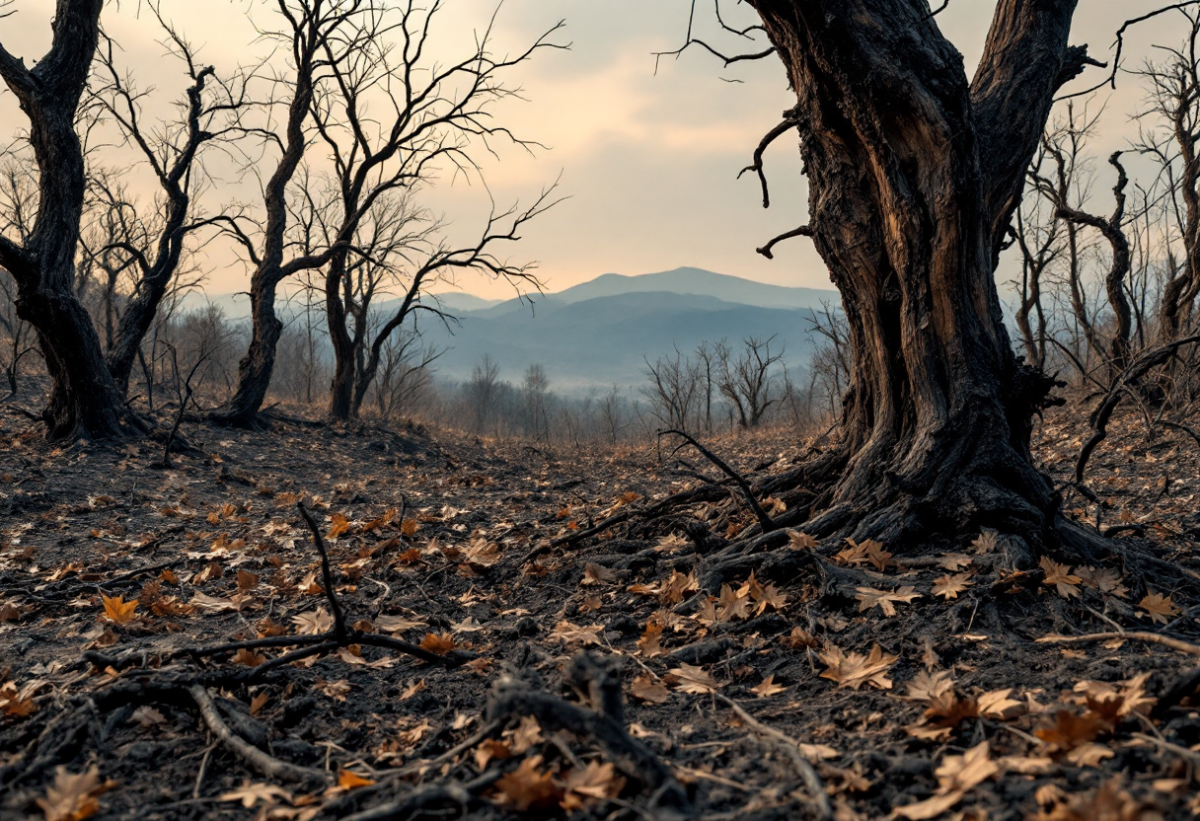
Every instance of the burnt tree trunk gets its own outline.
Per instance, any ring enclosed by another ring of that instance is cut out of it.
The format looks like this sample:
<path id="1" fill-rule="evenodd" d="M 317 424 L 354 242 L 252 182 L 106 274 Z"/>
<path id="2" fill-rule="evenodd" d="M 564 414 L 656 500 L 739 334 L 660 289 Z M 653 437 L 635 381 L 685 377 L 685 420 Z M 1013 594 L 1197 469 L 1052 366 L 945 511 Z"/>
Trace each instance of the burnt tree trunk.
<path id="1" fill-rule="evenodd" d="M 925 0 L 752 0 L 787 71 L 799 103 L 795 110 L 809 184 L 812 237 L 841 294 L 851 333 L 853 383 L 844 403 L 841 472 L 822 495 L 806 530 L 815 535 L 839 534 L 892 540 L 935 530 L 961 534 L 986 525 L 1042 545 L 1051 542 L 1059 501 L 1050 481 L 1035 468 L 1030 453 L 1031 417 L 1046 404 L 1052 380 L 1016 360 L 1005 328 L 993 276 L 1002 243 L 1022 192 L 1024 172 L 1039 142 L 1056 89 L 1083 69 L 1085 50 L 1067 46 L 1075 0 L 1000 0 L 975 82 L 968 84 L 961 54 L 942 36 Z"/>
<path id="2" fill-rule="evenodd" d="M 332 259 L 325 277 L 326 301 L 326 318 L 335 359 L 330 395 L 329 417 L 336 421 L 348 421 L 357 414 L 358 409 L 354 399 L 354 389 L 358 358 L 356 350 L 360 341 L 352 338 L 349 331 L 347 306 L 352 300 L 351 289 L 347 277 L 348 251 L 339 251 Z M 343 288 L 346 293 L 344 303 L 342 295 Z"/>
<path id="3" fill-rule="evenodd" d="M 53 386 L 44 413 L 48 439 L 66 439 L 79 437 L 120 438 L 136 423 L 105 364 L 100 340 L 91 319 L 75 295 L 75 262 L 85 190 L 84 159 L 75 127 L 75 117 L 98 41 L 101 0 L 58 0 L 53 26 L 53 44 L 49 53 L 31 69 L 0 46 L 0 75 L 17 98 L 30 123 L 29 136 L 39 171 L 39 207 L 34 229 L 22 247 L 0 238 L 0 264 L 12 273 L 18 285 L 17 313 L 35 328 Z"/>

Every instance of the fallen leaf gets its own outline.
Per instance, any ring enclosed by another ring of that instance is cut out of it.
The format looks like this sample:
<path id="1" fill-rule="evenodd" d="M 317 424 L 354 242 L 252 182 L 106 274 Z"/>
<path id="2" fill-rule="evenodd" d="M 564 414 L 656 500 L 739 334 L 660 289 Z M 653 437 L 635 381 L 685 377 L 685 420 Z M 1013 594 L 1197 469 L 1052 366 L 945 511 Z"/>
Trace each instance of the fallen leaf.
<path id="1" fill-rule="evenodd" d="M 99 780 L 97 767 L 93 766 L 84 773 L 72 774 L 64 766 L 57 766 L 54 781 L 47 789 L 46 797 L 36 799 L 36 803 L 43 811 L 46 821 L 82 821 L 94 815 L 100 808 L 95 796 L 105 788 Z"/>
<path id="2" fill-rule="evenodd" d="M 293 800 L 291 795 L 285 790 L 277 786 L 263 783 L 252 784 L 246 783 L 241 787 L 232 791 L 224 793 L 219 797 L 221 801 L 241 803 L 244 808 L 250 809 L 260 802 L 267 805 L 277 804 L 280 798 L 289 803 Z"/>
<path id="3" fill-rule="evenodd" d="M 596 624 L 584 627 L 573 624 L 563 619 L 555 627 L 550 636 L 568 644 L 595 645 L 601 644 L 600 633 L 604 630 L 603 625 Z"/>
<path id="4" fill-rule="evenodd" d="M 439 655 L 445 655 L 454 650 L 457 646 L 453 634 L 447 633 L 439 634 L 427 633 L 420 643 L 421 648 L 429 652 Z"/>
<path id="5" fill-rule="evenodd" d="M 932 591 L 934 595 L 948 599 L 957 599 L 958 595 L 972 585 L 970 572 L 964 572 L 949 576 L 942 576 L 935 581 Z"/>
<path id="6" fill-rule="evenodd" d="M 345 769 L 339 769 L 337 788 L 347 791 L 375 784 L 375 781 L 352 771 Z"/>
<path id="7" fill-rule="evenodd" d="M 1067 599 L 1080 596 L 1079 585 L 1082 580 L 1079 576 L 1072 575 L 1068 566 L 1055 562 L 1048 557 L 1043 556 L 1039 563 L 1045 573 L 1043 584 L 1047 586 L 1055 586 L 1060 596 Z"/>
<path id="8" fill-rule="evenodd" d="M 837 682 L 840 687 L 849 687 L 856 690 L 864 684 L 870 684 L 879 689 L 892 689 L 892 681 L 884 676 L 888 668 L 898 660 L 899 655 L 884 654 L 878 644 L 874 645 L 868 656 L 852 652 L 847 654 L 834 644 L 826 644 L 818 657 L 829 667 L 819 676 Z"/>
<path id="9" fill-rule="evenodd" d="M 680 691 L 685 693 L 706 694 L 715 692 L 720 686 L 711 675 L 699 667 L 683 663 L 679 668 L 672 668 L 669 672 L 678 679 L 675 685 Z"/>
<path id="10" fill-rule="evenodd" d="M 542 756 L 536 755 L 525 759 L 517 769 L 502 776 L 496 783 L 495 797 L 502 803 L 512 806 L 517 812 L 526 812 L 532 809 L 547 809 L 559 803 L 562 793 L 560 788 L 556 785 L 550 772 L 539 769 L 543 762 Z"/>
<path id="11" fill-rule="evenodd" d="M 669 690 L 662 684 L 656 681 L 648 674 L 644 674 L 634 679 L 630 686 L 630 693 L 634 698 L 651 703 L 659 704 L 667 702 L 670 697 Z"/>
<path id="12" fill-rule="evenodd" d="M 886 617 L 894 616 L 896 612 L 894 604 L 899 602 L 908 603 L 921 596 L 913 586 L 904 586 L 893 592 L 863 587 L 856 588 L 858 594 L 856 598 L 859 602 L 859 612 L 866 612 L 877 605 Z"/>
<path id="13" fill-rule="evenodd" d="M 771 674 L 758 685 L 749 689 L 758 697 L 763 698 L 773 696 L 786 691 L 787 687 L 780 685 L 774 683 L 774 674 Z"/>
<path id="14" fill-rule="evenodd" d="M 119 595 L 111 598 L 101 592 L 105 617 L 113 623 L 122 624 L 133 620 L 138 604 L 136 600 L 124 602 L 123 597 Z"/>
<path id="15" fill-rule="evenodd" d="M 1154 623 L 1167 623 L 1181 612 L 1180 608 L 1173 603 L 1170 596 L 1165 596 L 1148 589 L 1148 594 L 1140 601 L 1138 606 L 1149 616 Z"/>

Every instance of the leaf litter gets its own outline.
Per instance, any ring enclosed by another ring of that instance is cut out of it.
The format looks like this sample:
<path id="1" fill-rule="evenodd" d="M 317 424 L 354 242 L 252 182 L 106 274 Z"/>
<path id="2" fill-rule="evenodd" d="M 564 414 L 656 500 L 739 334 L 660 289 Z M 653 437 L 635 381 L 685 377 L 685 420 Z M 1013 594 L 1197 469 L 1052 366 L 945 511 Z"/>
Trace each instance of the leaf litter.
<path id="1" fill-rule="evenodd" d="M 1158 525 L 1151 541 L 1125 537 L 1113 557 L 1048 556 L 1022 562 L 1004 533 L 977 530 L 943 545 L 898 545 L 869 540 L 828 544 L 797 529 L 786 533 L 785 552 L 815 556 L 857 581 L 824 586 L 812 573 L 751 567 L 713 583 L 684 517 L 719 535 L 751 523 L 738 500 L 725 497 L 568 545 L 546 546 L 604 517 L 638 508 L 689 486 L 648 448 L 555 447 L 473 441 L 445 433 L 279 426 L 273 434 L 210 431 L 210 459 L 181 455 L 173 471 L 151 471 L 152 448 L 80 448 L 56 454 L 30 436 L 13 440 L 25 467 L 5 478 L 12 513 L 0 526 L 0 814 L 52 818 L 174 818 L 195 794 L 208 799 L 190 818 L 337 818 L 437 785 L 471 784 L 471 817 L 606 816 L 627 806 L 651 807 L 646 775 L 593 737 L 527 715 L 493 724 L 486 705 L 499 682 L 516 675 L 523 690 L 589 711 L 600 710 L 605 696 L 572 678 L 580 651 L 616 667 L 627 734 L 664 765 L 696 812 L 801 817 L 822 807 L 796 764 L 730 717 L 717 698 L 728 698 L 791 741 L 837 818 L 1182 818 L 1198 811 L 1195 775 L 1200 739 L 1194 692 L 1158 710 L 1196 659 L 1133 638 L 1048 646 L 1036 637 L 1163 630 L 1195 645 L 1197 586 L 1185 573 L 1163 573 L 1163 560 L 1194 568 L 1187 503 L 1137 494 L 1137 475 L 1095 473 L 1121 508 Z M 210 752 L 198 785 L 196 752 L 206 749 L 207 728 L 186 697 L 106 706 L 143 680 L 193 679 L 203 669 L 227 682 L 211 692 L 230 727 L 262 741 L 275 760 L 319 775 L 311 784 L 264 776 L 220 745 Z M 293 508 L 299 500 L 318 515 L 347 629 L 379 634 L 465 664 L 456 668 L 427 664 L 394 649 L 350 643 L 288 664 L 274 663 L 301 642 L 337 628 L 318 558 Z M 85 726 L 89 702 L 108 720 L 104 744 L 86 740 L 33 772 L 26 752 L 39 736 Z M 773 454 L 775 471 L 802 459 L 798 444 L 749 438 L 714 443 L 740 471 Z M 278 643 L 239 648 L 198 668 L 183 649 L 255 640 Z M 1063 442 L 1069 421 L 1050 415 L 1043 442 Z M 1049 470 L 1068 472 L 1071 457 L 1042 444 Z M 1112 447 L 1144 448 L 1113 424 Z M 1068 499 L 1068 513 L 1093 517 L 1084 500 Z M 785 496 L 763 503 L 784 511 L 795 502 Z"/>

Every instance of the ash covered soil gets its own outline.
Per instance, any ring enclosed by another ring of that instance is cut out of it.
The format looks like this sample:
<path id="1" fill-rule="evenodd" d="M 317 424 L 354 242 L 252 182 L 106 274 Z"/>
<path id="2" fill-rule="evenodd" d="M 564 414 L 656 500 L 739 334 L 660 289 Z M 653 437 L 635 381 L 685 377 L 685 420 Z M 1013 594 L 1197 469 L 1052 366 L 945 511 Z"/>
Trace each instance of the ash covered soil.
<path id="1" fill-rule="evenodd" d="M 727 548 L 756 518 L 734 486 L 697 454 L 664 449 L 486 441 L 423 428 L 335 427 L 280 418 L 260 433 L 184 424 L 191 449 L 161 467 L 161 444 L 48 446 L 28 419 L 0 416 L 0 817 L 60 819 L 559 818 L 1120 819 L 1193 817 L 1200 759 L 1200 578 L 1197 443 L 1178 430 L 1147 437 L 1139 416 L 1119 417 L 1089 466 L 1088 483 L 1101 505 L 1065 488 L 1067 514 L 1111 533 L 1105 554 L 1030 556 L 1002 533 L 974 532 L 920 545 L 816 542 L 794 527 L 784 548 L 731 556 Z M 783 472 L 828 444 L 766 434 L 703 440 L 753 483 Z M 1048 474 L 1065 483 L 1087 430 L 1061 410 L 1039 426 L 1037 452 Z M 329 555 L 330 584 L 299 504 L 310 513 Z M 769 513 L 784 513 L 803 488 L 759 500 Z"/>

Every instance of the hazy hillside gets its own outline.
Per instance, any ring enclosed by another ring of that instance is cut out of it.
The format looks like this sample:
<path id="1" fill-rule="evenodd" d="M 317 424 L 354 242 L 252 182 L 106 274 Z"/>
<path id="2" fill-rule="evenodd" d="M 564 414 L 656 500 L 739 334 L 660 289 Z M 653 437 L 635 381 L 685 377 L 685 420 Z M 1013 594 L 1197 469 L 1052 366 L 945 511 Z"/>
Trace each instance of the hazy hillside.
<path id="1" fill-rule="evenodd" d="M 733 344 L 748 336 L 777 336 L 790 366 L 804 366 L 813 348 L 808 317 L 826 301 L 836 305 L 839 296 L 833 291 L 768 285 L 693 268 L 685 268 L 640 276 L 608 274 L 557 293 L 533 296 L 532 302 L 514 299 L 497 304 L 466 294 L 441 295 L 443 307 L 460 315 L 460 325 L 451 332 L 425 315 L 421 327 L 430 343 L 447 351 L 436 363 L 440 374 L 451 379 L 466 379 L 485 353 L 500 365 L 503 377 L 516 382 L 529 363 L 542 363 L 556 390 L 570 392 L 642 383 L 645 360 L 670 353 L 675 345 L 686 352 L 702 342 L 727 339 Z M 248 299 L 241 295 L 224 295 L 211 298 L 233 319 L 248 316 Z M 280 314 L 296 316 L 297 308 L 281 305 Z"/>

